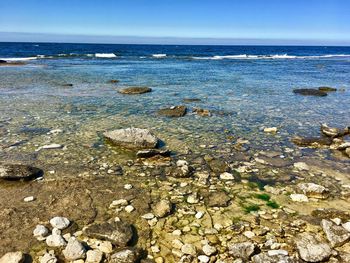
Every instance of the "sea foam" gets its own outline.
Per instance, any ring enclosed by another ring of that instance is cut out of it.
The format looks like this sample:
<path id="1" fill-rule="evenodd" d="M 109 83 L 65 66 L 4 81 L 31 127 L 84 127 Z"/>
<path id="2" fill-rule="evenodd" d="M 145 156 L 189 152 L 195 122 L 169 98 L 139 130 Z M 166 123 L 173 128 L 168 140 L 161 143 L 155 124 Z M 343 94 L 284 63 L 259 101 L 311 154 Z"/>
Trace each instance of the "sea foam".
<path id="1" fill-rule="evenodd" d="M 95 57 L 102 58 L 116 58 L 117 56 L 113 53 L 97 53 L 96 52 Z"/>
<path id="2" fill-rule="evenodd" d="M 11 61 L 23 61 L 34 60 L 38 58 L 36 57 L 24 57 L 20 58 L 0 58 L 0 60 Z"/>
<path id="3" fill-rule="evenodd" d="M 192 57 L 192 59 L 201 60 L 213 60 L 234 59 L 239 59 L 237 60 L 246 59 L 255 59 L 253 60 L 260 59 L 316 59 L 329 58 L 346 57 L 350 57 L 350 55 L 344 54 L 334 54 L 314 56 L 299 56 L 284 54 L 264 55 L 253 55 L 242 54 L 238 55 L 219 55 L 208 57 Z"/>
<path id="4" fill-rule="evenodd" d="M 164 58 L 168 55 L 164 54 L 153 54 L 152 57 L 157 58 Z"/>

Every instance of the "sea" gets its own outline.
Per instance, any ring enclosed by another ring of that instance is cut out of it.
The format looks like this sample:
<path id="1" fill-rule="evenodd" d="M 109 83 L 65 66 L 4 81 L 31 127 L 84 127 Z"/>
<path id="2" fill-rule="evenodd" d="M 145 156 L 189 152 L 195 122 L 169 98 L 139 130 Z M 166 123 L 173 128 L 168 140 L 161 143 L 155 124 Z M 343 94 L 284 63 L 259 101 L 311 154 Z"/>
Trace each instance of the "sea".
<path id="1" fill-rule="evenodd" d="M 83 44 L 59 43 L 0 43 L 0 60 L 11 62 L 21 62 L 11 66 L 0 66 L 0 145 L 14 147 L 12 158 L 19 159 L 45 144 L 60 143 L 66 147 L 65 161 L 78 164 L 81 159 L 105 158 L 106 150 L 102 135 L 103 131 L 121 128 L 134 127 L 150 129 L 164 142 L 164 146 L 179 154 L 189 150 L 196 153 L 224 145 L 229 146 L 243 140 L 247 141 L 251 151 L 279 151 L 283 153 L 295 151 L 299 156 L 308 155 L 339 161 L 330 150 L 299 150 L 291 141 L 292 136 L 319 136 L 321 122 L 331 126 L 342 127 L 350 126 L 350 47 L 320 46 L 214 46 L 158 45 Z M 324 97 L 303 96 L 292 93 L 295 88 L 317 88 L 321 86 L 328 86 L 338 89 Z M 157 110 L 184 104 L 187 108 L 187 115 L 179 118 L 168 118 L 157 115 Z M 132 86 L 146 86 L 152 88 L 152 92 L 140 95 L 122 95 L 117 90 Z M 129 154 L 112 150 L 107 155 L 114 158 L 129 159 Z M 199 116 L 193 111 L 197 108 L 209 110 L 210 116 Z M 265 127 L 276 127 L 279 131 L 275 134 L 268 134 L 263 131 Z M 55 137 L 47 134 L 55 128 L 64 131 Z M 2 150 L 0 156 L 9 156 L 8 151 Z M 188 103 L 183 99 L 199 99 Z M 119 83 L 110 83 L 116 79 Z"/>

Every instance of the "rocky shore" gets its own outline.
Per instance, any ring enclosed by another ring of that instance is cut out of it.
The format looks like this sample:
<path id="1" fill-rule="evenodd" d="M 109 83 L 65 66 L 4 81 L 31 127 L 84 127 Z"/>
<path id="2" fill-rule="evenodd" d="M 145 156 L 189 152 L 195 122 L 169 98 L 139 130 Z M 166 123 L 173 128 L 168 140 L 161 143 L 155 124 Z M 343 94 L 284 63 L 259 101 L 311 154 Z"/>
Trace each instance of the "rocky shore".
<path id="1" fill-rule="evenodd" d="M 350 262 L 350 169 L 349 165 L 350 151 L 350 127 L 337 128 L 322 124 L 318 136 L 307 137 L 296 134 L 290 140 L 291 146 L 274 147 L 282 135 L 281 127 L 263 127 L 255 132 L 267 138 L 264 149 L 254 148 L 248 139 L 234 136 L 227 130 L 222 131 L 226 140 L 221 143 L 212 142 L 197 136 L 198 148 L 190 148 L 178 138 L 158 137 L 157 128 L 146 128 L 135 122 L 135 127 L 124 127 L 109 117 L 118 129 L 104 129 L 107 125 L 75 134 L 66 131 L 64 127 L 52 129 L 29 127 L 24 127 L 13 134 L 7 128 L 12 119 L 0 119 L 0 127 L 2 158 L 0 164 L 0 263 L 18 263 L 27 262 L 50 263 L 60 262 L 89 263 L 111 262 L 118 263 L 163 263 L 170 262 L 221 263 L 340 262 Z M 160 107 L 153 112 L 157 119 L 167 121 L 185 119 L 189 116 L 203 120 L 216 116 L 228 116 L 228 112 L 197 107 L 198 98 L 182 99 L 183 105 Z M 323 97 L 338 90 L 330 87 L 320 87 L 313 89 L 297 89 L 293 91 L 296 95 Z M 152 88 L 137 86 L 115 90 L 123 97 L 149 96 Z M 79 152 L 71 141 L 72 135 L 81 136 L 83 151 Z M 69 115 L 82 109 L 72 107 L 63 108 Z M 322 158 L 327 155 L 333 155 L 341 161 L 337 162 Z M 76 86 L 68 82 L 59 85 L 67 90 Z M 313 157 L 303 155 L 304 151 L 316 150 Z M 183 137 L 197 137 L 190 132 L 184 131 Z M 38 135 L 43 136 L 42 140 L 27 142 Z M 23 146 L 25 153 L 16 152 L 16 147 Z M 106 83 L 116 85 L 120 81 L 113 79 Z"/>
<path id="2" fill-rule="evenodd" d="M 195 154 L 190 151 L 176 155 L 168 149 L 163 148 L 156 134 L 146 129 L 129 128 L 104 132 L 103 136 L 111 147 L 131 149 L 135 154 L 133 158 L 120 164 L 100 162 L 84 171 L 71 169 L 68 176 L 65 171 L 57 171 L 55 177 L 46 176 L 51 172 L 42 167 L 38 168 L 21 164 L 5 163 L 0 164 L 0 256 L 0 262 L 38 262 L 43 263 L 66 262 L 116 262 L 120 263 L 149 262 L 216 262 L 220 263 L 229 262 L 350 262 L 350 205 L 348 201 L 350 194 L 350 168 L 296 156 L 291 149 L 284 152 L 268 151 L 250 152 L 248 140 L 238 139 L 235 144 L 223 146 L 203 145 L 204 153 Z M 326 148 L 340 151 L 346 156 L 350 148 L 348 142 L 349 128 L 340 129 L 321 125 L 321 138 L 327 141 Z M 325 147 L 309 139 L 292 139 L 301 147 Z M 39 148 L 60 151 L 64 146 L 57 144 L 50 144 Z M 272 136 L 279 131 L 275 126 L 262 130 Z M 168 108 L 166 116 L 174 109 L 177 113 L 178 108 Z"/>

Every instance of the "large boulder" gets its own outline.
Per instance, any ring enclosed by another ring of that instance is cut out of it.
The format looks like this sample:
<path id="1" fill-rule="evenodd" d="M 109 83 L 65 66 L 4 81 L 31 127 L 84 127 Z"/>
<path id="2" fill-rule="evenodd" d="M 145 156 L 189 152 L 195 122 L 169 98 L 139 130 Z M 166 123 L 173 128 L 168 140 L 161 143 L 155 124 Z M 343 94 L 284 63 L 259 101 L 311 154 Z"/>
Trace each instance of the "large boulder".
<path id="1" fill-rule="evenodd" d="M 127 87 L 129 88 L 125 88 L 118 91 L 119 93 L 124 94 L 132 95 L 139 94 L 147 93 L 152 91 L 152 89 L 148 87 Z"/>
<path id="2" fill-rule="evenodd" d="M 307 262 L 318 262 L 326 260 L 331 256 L 332 250 L 330 246 L 318 236 L 314 234 L 306 233 L 301 233 L 303 234 L 298 235 L 295 242 L 296 242 L 297 249 L 301 259 Z"/>
<path id="3" fill-rule="evenodd" d="M 321 226 L 326 235 L 327 238 L 333 247 L 337 247 L 342 245 L 346 243 L 350 238 L 350 234 L 344 227 L 340 226 L 339 226 L 328 220 L 323 219 L 321 222 Z"/>
<path id="4" fill-rule="evenodd" d="M 0 179 L 11 180 L 17 180 L 24 179 L 29 180 L 40 176 L 44 173 L 41 169 L 34 167 L 25 165 L 15 164 L 0 164 Z"/>
<path id="5" fill-rule="evenodd" d="M 187 111 L 187 108 L 184 106 L 175 106 L 173 107 L 167 108 L 159 110 L 158 113 L 159 115 L 169 117 L 181 117 L 185 115 Z"/>
<path id="6" fill-rule="evenodd" d="M 4 60 L 0 60 L 0 64 L 4 64 L 8 62 Z"/>
<path id="7" fill-rule="evenodd" d="M 119 222 L 115 222 L 109 223 L 110 222 L 96 223 L 91 225 L 87 227 L 84 231 L 85 234 L 89 237 L 110 241 L 112 243 L 117 246 L 124 247 L 126 246 L 128 242 L 132 239 L 133 235 L 133 231 L 131 225 L 127 223 L 120 221 Z"/>
<path id="8" fill-rule="evenodd" d="M 127 128 L 125 129 L 119 129 L 111 131 L 106 132 L 103 134 L 105 138 L 115 145 L 121 146 L 127 148 L 135 149 L 139 149 L 156 148 L 158 142 L 158 138 L 154 135 L 147 129 L 133 128 Z"/>
<path id="9" fill-rule="evenodd" d="M 319 97 L 327 96 L 327 93 L 323 91 L 316 89 L 309 89 L 306 88 L 302 89 L 295 89 L 292 91 L 296 94 L 307 96 L 321 96 Z"/>

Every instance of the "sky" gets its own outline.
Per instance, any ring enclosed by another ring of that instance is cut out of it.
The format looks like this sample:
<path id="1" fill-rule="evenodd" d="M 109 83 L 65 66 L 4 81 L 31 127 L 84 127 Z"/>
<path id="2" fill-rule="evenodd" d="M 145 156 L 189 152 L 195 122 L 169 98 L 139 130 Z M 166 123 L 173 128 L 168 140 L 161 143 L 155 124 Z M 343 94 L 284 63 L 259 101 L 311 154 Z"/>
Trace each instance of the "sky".
<path id="1" fill-rule="evenodd" d="M 221 44 L 237 43 L 256 44 L 280 43 L 289 44 L 339 44 L 350 45 L 350 0 L 123 0 L 25 0 L 0 0 L 0 41 L 82 42 L 105 43 L 131 42 L 142 43 L 172 43 Z"/>

